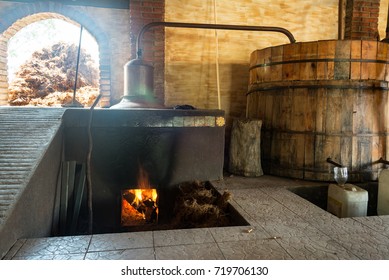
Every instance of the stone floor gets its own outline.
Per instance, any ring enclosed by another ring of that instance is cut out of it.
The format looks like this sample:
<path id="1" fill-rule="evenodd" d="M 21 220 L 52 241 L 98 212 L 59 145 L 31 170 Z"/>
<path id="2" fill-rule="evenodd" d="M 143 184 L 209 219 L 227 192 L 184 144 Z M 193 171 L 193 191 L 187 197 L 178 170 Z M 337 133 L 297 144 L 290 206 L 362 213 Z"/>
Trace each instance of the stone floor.
<path id="1" fill-rule="evenodd" d="M 130 260 L 134 259 L 149 260 L 173 260 L 208 259 L 247 260 L 286 260 L 291 259 L 304 260 L 351 259 L 356 260 L 389 259 L 389 216 L 381 216 L 340 219 L 314 205 L 289 191 L 288 188 L 314 184 L 312 183 L 269 176 L 264 176 L 257 178 L 244 178 L 235 176 L 213 183 L 217 189 L 230 191 L 233 196 L 232 204 L 251 225 L 247 226 L 142 232 L 28 239 L 18 240 L 4 258 L 10 260 L 49 260 L 53 259 L 66 260 Z"/>

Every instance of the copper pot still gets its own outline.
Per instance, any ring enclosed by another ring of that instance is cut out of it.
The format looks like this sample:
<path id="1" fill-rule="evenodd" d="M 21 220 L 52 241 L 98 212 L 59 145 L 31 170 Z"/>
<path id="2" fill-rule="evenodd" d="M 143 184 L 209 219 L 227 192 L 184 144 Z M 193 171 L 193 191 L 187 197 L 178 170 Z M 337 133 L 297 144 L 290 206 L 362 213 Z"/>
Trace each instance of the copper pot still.
<path id="1" fill-rule="evenodd" d="M 126 63 L 124 67 L 124 94 L 121 102 L 111 107 L 112 108 L 162 108 L 157 99 L 154 95 L 154 69 L 152 65 L 140 58 L 136 58 Z"/>

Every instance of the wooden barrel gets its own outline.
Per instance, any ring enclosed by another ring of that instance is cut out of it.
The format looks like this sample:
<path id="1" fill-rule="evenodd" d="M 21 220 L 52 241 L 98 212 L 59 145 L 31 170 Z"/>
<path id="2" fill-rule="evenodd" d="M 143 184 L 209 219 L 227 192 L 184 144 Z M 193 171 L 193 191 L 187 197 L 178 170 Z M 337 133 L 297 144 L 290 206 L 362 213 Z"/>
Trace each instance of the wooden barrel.
<path id="1" fill-rule="evenodd" d="M 388 92 L 389 70 L 389 57 L 388 44 L 372 41 L 345 41 L 329 40 L 323 41 L 290 44 L 253 51 L 250 60 L 250 80 L 247 104 L 248 117 L 262 119 L 262 168 L 266 174 L 311 180 L 329 181 L 333 180 L 332 170 L 334 166 L 325 161 L 329 158 L 349 168 L 349 180 L 355 182 L 376 180 L 383 165 L 376 162 L 381 158 L 389 160 L 388 113 L 389 105 Z"/>

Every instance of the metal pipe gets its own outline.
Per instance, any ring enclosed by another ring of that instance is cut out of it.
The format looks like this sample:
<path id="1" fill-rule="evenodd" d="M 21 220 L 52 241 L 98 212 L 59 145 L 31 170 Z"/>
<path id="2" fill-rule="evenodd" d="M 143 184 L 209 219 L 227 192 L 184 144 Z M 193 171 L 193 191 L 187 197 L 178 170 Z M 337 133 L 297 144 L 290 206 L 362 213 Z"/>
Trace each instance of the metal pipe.
<path id="1" fill-rule="evenodd" d="M 343 40 L 344 38 L 344 28 L 345 24 L 344 19 L 345 19 L 344 14 L 346 2 L 346 0 L 339 0 L 338 5 L 338 40 Z"/>
<path id="2" fill-rule="evenodd" d="M 334 162 L 329 156 L 329 159 L 328 157 L 326 161 L 331 164 L 332 164 L 337 167 L 344 167 L 342 165 L 336 162 Z"/>
<path id="3" fill-rule="evenodd" d="M 236 25 L 214 24 L 187 23 L 175 22 L 152 22 L 145 25 L 140 31 L 137 38 L 136 46 L 137 54 L 137 58 L 142 58 L 141 39 L 144 33 L 149 29 L 156 26 L 173 27 L 186 28 L 209 29 L 235 30 L 246 31 L 258 31 L 273 32 L 277 32 L 282 33 L 287 36 L 291 43 L 295 43 L 296 41 L 294 37 L 291 32 L 284 28 L 279 27 L 267 26 L 246 26 Z"/>
<path id="4" fill-rule="evenodd" d="M 381 157 L 377 162 L 378 163 L 382 163 L 388 165 L 389 165 L 389 161 L 385 160 Z"/>

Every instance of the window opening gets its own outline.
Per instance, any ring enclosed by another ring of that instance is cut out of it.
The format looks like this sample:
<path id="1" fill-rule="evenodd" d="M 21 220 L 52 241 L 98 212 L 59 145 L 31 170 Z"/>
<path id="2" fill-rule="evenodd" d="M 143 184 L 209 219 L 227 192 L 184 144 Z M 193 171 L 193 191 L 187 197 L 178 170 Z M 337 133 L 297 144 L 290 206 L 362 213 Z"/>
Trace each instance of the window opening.
<path id="1" fill-rule="evenodd" d="M 78 49 L 80 38 L 80 26 L 58 19 L 47 19 L 30 24 L 19 31 L 8 42 L 8 72 L 9 94 L 9 104 L 15 106 L 29 105 L 34 106 L 59 106 L 72 101 L 76 72 Z M 82 40 L 77 82 L 77 92 L 76 99 L 85 106 L 90 107 L 99 93 L 99 54 L 97 42 L 85 28 L 82 33 Z"/>

